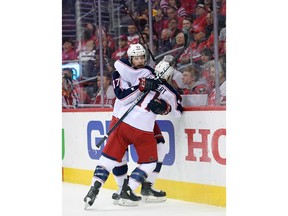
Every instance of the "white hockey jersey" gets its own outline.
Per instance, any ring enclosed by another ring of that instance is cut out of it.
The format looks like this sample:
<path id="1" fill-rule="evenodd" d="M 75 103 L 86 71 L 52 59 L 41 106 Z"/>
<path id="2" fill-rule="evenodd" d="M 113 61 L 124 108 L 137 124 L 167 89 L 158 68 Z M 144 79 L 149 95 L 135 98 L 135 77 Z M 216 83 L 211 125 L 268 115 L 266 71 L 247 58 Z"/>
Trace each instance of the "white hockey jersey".
<path id="1" fill-rule="evenodd" d="M 116 70 L 113 74 L 113 85 L 115 94 L 117 98 L 114 105 L 113 115 L 118 118 L 121 118 L 139 96 L 143 94 L 138 87 L 139 82 L 139 78 L 143 77 L 150 78 L 155 78 L 154 69 L 148 66 L 146 66 L 143 68 L 136 69 L 132 67 L 128 60 L 124 59 L 120 59 L 115 62 L 114 66 Z M 177 118 L 181 116 L 183 109 L 181 105 L 181 97 L 177 91 L 171 86 L 167 82 L 163 81 L 163 84 L 159 85 L 156 91 L 150 91 L 147 96 L 134 107 L 128 115 L 124 118 L 123 122 L 141 130 L 146 131 L 152 132 L 154 127 L 154 123 L 157 115 L 151 111 L 147 107 L 148 103 L 153 99 L 158 98 L 164 100 L 171 105 L 171 114 Z"/>

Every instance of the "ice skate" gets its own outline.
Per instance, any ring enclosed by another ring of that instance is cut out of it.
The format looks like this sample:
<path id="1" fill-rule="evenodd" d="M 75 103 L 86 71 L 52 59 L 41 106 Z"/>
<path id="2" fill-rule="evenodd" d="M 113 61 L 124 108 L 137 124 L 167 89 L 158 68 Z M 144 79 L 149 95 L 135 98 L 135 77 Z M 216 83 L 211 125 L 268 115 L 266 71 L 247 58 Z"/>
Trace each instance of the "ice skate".
<path id="1" fill-rule="evenodd" d="M 120 198 L 121 189 L 117 190 L 119 191 L 113 193 L 112 195 L 113 203 L 114 205 L 118 205 L 119 203 L 119 201 L 121 197 Z M 124 178 L 123 187 L 128 185 L 128 181 L 129 177 L 128 175 L 126 179 L 125 180 Z"/>
<path id="2" fill-rule="evenodd" d="M 165 192 L 161 190 L 156 190 L 152 188 L 152 183 L 150 182 L 143 182 L 142 185 L 141 190 L 141 194 L 145 202 L 162 202 L 166 200 L 166 192 Z"/>
<path id="3" fill-rule="evenodd" d="M 139 205 L 139 201 L 142 199 L 141 196 L 139 196 L 135 195 L 131 188 L 128 185 L 128 181 L 129 180 L 125 181 L 124 182 L 121 193 L 120 194 L 119 205 L 124 206 L 135 206 Z"/>
<path id="4" fill-rule="evenodd" d="M 84 209 L 87 209 L 87 207 L 92 206 L 99 192 L 99 188 L 101 187 L 101 183 L 99 181 L 95 181 L 94 186 L 91 186 L 90 190 L 89 191 L 85 197 L 84 199 L 85 205 Z"/>

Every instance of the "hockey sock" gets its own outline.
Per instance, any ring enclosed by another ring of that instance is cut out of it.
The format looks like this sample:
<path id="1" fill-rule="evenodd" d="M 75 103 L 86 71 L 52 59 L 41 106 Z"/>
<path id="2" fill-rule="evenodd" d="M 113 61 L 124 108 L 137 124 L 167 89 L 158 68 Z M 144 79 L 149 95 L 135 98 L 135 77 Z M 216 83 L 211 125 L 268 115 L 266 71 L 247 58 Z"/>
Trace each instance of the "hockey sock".
<path id="1" fill-rule="evenodd" d="M 99 160 L 99 162 L 95 169 L 94 174 L 92 180 L 91 186 L 93 186 L 96 180 L 102 183 L 102 185 L 105 183 L 109 175 L 112 170 L 118 163 L 118 162 L 105 157 L 105 156 L 102 155 Z"/>
<path id="2" fill-rule="evenodd" d="M 112 171 L 115 177 L 116 182 L 118 186 L 118 192 L 120 192 L 122 188 L 124 181 L 127 177 L 128 165 L 126 164 L 121 166 L 115 167 L 114 167 Z"/>
<path id="3" fill-rule="evenodd" d="M 158 162 L 157 161 L 156 167 L 151 174 L 149 174 L 146 180 L 147 181 L 152 183 L 152 185 L 154 184 L 160 172 L 162 165 L 162 163 Z"/>
<path id="4" fill-rule="evenodd" d="M 152 162 L 154 163 L 142 164 L 141 164 L 133 170 L 129 179 L 129 181 L 128 186 L 134 191 L 140 184 L 140 183 L 144 182 L 144 181 L 152 172 L 155 168 L 156 164 L 156 162 Z"/>
<path id="5" fill-rule="evenodd" d="M 154 184 L 161 170 L 164 158 L 166 154 L 166 145 L 165 147 L 164 142 L 160 142 L 158 143 L 157 144 L 157 149 L 158 161 L 156 166 L 152 173 L 149 175 L 148 176 L 146 180 L 147 181 L 152 183 L 152 185 Z"/>

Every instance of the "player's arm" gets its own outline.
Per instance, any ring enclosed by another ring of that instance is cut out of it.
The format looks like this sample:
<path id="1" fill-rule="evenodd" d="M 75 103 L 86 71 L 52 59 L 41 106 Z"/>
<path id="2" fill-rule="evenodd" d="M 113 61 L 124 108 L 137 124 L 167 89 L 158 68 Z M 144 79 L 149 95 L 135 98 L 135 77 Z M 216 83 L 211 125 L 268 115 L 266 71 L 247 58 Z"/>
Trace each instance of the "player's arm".
<path id="1" fill-rule="evenodd" d="M 121 79 L 120 75 L 118 71 L 114 71 L 113 74 L 113 85 L 115 96 L 120 100 L 124 102 L 124 104 L 128 104 L 134 101 L 140 94 L 141 96 L 141 92 L 139 89 L 138 85 L 134 86 L 132 86 L 128 83 L 122 79 Z"/>

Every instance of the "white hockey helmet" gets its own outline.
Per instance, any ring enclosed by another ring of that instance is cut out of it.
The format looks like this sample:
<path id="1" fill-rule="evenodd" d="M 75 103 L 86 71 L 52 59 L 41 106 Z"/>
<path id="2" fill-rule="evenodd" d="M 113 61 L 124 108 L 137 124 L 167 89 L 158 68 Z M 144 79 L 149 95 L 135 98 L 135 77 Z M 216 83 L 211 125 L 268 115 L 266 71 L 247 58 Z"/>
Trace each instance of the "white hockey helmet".
<path id="1" fill-rule="evenodd" d="M 145 58 L 145 63 L 147 60 L 147 58 L 146 51 L 142 45 L 138 43 L 136 44 L 130 44 L 129 49 L 128 47 L 127 54 L 130 62 L 132 65 L 132 57 L 135 56 L 143 56 L 144 54 Z"/>
<path id="2" fill-rule="evenodd" d="M 163 60 L 161 61 L 155 66 L 155 70 L 156 76 L 160 76 L 163 71 L 165 70 L 165 72 L 161 77 L 161 78 L 166 80 L 171 76 L 173 75 L 175 69 L 171 66 L 168 65 L 170 64 L 166 61 Z"/>

